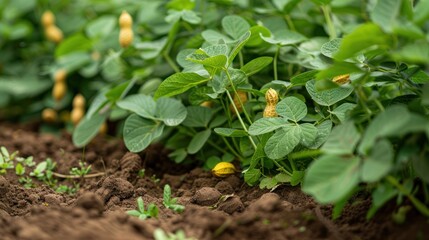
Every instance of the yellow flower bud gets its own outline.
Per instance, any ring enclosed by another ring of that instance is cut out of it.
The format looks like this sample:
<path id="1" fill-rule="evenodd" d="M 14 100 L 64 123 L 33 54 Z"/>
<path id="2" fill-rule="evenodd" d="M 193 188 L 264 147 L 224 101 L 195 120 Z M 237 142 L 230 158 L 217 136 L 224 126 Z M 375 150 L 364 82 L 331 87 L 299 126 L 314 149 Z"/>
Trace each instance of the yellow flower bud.
<path id="1" fill-rule="evenodd" d="M 212 169 L 212 173 L 216 176 L 221 177 L 226 177 L 229 175 L 233 174 L 237 171 L 234 165 L 228 162 L 220 162 Z"/>

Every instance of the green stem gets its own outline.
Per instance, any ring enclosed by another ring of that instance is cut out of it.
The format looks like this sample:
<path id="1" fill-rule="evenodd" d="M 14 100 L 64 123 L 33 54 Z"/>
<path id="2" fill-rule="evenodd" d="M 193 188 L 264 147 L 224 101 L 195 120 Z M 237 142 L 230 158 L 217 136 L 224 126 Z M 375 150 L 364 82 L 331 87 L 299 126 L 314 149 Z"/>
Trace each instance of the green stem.
<path id="1" fill-rule="evenodd" d="M 239 103 L 241 107 L 246 118 L 250 125 L 252 124 L 252 122 L 248 114 L 240 97 L 238 97 Z M 238 93 L 230 76 L 228 70 L 224 70 L 229 81 L 233 90 L 234 94 L 238 96 Z M 233 101 L 232 100 L 232 104 L 235 105 Z M 238 115 L 239 115 L 238 111 L 237 114 Z"/>
<path id="2" fill-rule="evenodd" d="M 167 52 L 164 51 L 163 54 L 163 56 L 172 69 L 177 73 L 180 72 L 180 68 L 177 65 L 170 57 Z"/>
<path id="3" fill-rule="evenodd" d="M 240 68 L 243 67 L 244 63 L 243 55 L 241 51 L 238 53 L 239 58 Z"/>
<path id="4" fill-rule="evenodd" d="M 291 15 L 285 15 L 284 17 L 289 27 L 292 31 L 296 31 L 296 29 L 292 20 L 290 16 Z"/>
<path id="5" fill-rule="evenodd" d="M 228 97 L 231 103 L 238 118 L 240 123 L 245 131 L 248 133 L 248 130 L 242 119 L 238 110 L 233 100 L 229 91 L 226 91 Z M 251 143 L 255 150 L 257 148 L 255 143 L 251 136 L 250 135 L 248 136 Z"/>
<path id="6" fill-rule="evenodd" d="M 331 40 L 337 37 L 336 31 L 334 26 L 330 14 L 331 16 L 331 10 L 329 6 L 327 5 L 325 5 L 321 7 L 321 8 L 324 14 L 325 20 L 328 27 L 329 36 Z"/>
<path id="7" fill-rule="evenodd" d="M 243 160 L 241 156 L 230 144 L 224 136 L 222 136 L 222 139 L 228 148 L 236 157 L 240 159 L 241 162 Z"/>
<path id="8" fill-rule="evenodd" d="M 424 216 L 429 217 L 429 208 L 426 206 L 413 195 L 402 186 L 393 176 L 389 175 L 386 178 L 388 182 L 392 184 L 394 186 L 403 194 L 409 198 L 419 212 L 423 214 Z"/>
<path id="9" fill-rule="evenodd" d="M 293 171 L 296 171 L 296 166 L 294 160 L 290 158 L 288 158 L 288 160 L 290 164 Z"/>
<path id="10" fill-rule="evenodd" d="M 311 150 L 306 150 L 298 152 L 295 152 L 288 155 L 288 159 L 292 159 L 293 160 L 298 159 L 309 158 L 318 156 L 323 153 L 322 152 L 320 149 L 309 149 Z"/>
<path id="11" fill-rule="evenodd" d="M 278 56 L 279 54 L 280 48 L 278 45 L 274 56 L 273 63 L 274 79 L 274 80 L 278 80 L 278 75 L 277 66 Z"/>
<path id="12" fill-rule="evenodd" d="M 385 110 L 383 106 L 380 101 L 376 98 L 375 97 L 374 101 L 378 107 L 383 113 Z"/>
<path id="13" fill-rule="evenodd" d="M 272 160 L 277 167 L 287 174 L 291 176 L 293 174 L 291 172 L 287 170 L 275 160 Z"/>

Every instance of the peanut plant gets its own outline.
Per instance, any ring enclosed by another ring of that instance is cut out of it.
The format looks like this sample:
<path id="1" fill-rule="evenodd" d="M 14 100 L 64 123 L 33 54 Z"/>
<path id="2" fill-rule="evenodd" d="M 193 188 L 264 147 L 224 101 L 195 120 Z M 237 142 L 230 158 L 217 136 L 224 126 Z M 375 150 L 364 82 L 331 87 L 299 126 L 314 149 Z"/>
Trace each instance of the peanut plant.
<path id="1" fill-rule="evenodd" d="M 334 217 L 339 216 L 342 208 L 355 193 L 366 190 L 374 200 L 368 215 L 369 219 L 386 202 L 395 198 L 400 205 L 406 197 L 424 216 L 429 216 L 428 158 L 429 56 L 428 31 L 429 1 L 394 0 L 346 1 L 333 0 L 211 1 L 206 0 L 134 1 L 119 3 L 94 1 L 73 3 L 73 11 L 61 14 L 62 4 L 29 1 L 26 9 L 37 9 L 34 18 L 40 19 L 43 12 L 50 10 L 53 16 L 43 17 L 35 28 L 41 32 L 36 36 L 14 33 L 12 26 L 5 40 L 0 40 L 0 46 L 12 46 L 20 39 L 28 39 L 35 51 L 23 50 L 19 55 L 5 54 L 0 59 L 5 76 L 16 77 L 10 67 L 22 58 L 29 59 L 33 56 L 44 56 L 43 67 L 35 66 L 27 71 L 35 76 L 42 71 L 41 80 L 6 81 L 0 76 L 0 89 L 8 94 L 0 96 L 1 111 L 15 118 L 22 112 L 27 119 L 43 113 L 46 123 L 42 130 L 57 126 L 65 126 L 72 132 L 75 145 L 83 147 L 100 132 L 107 121 L 118 126 L 115 134 L 122 136 L 128 149 L 133 152 L 143 151 L 153 142 L 160 142 L 171 151 L 170 158 L 177 163 L 197 162 L 209 170 L 219 163 L 238 161 L 246 184 L 272 189 L 282 184 L 299 186 L 321 203 L 334 204 Z M 73 124 L 65 117 L 72 106 L 73 96 L 82 95 L 90 104 L 79 108 L 85 115 Z M 29 107 L 14 107 L 12 103 L 23 103 L 30 97 L 38 97 Z M 18 16 L 5 16 L 7 26 L 19 25 Z M 47 30 L 53 26 L 59 28 L 64 36 L 55 38 Z M 17 7 L 10 1 L 5 1 L 0 9 Z M 78 24 L 70 25 L 66 17 L 73 17 Z M 21 85 L 23 99 L 14 89 Z M 93 3 L 92 11 L 81 11 Z M 16 14 L 23 17 L 26 11 L 20 10 Z M 36 86 L 30 89 L 23 86 Z"/>

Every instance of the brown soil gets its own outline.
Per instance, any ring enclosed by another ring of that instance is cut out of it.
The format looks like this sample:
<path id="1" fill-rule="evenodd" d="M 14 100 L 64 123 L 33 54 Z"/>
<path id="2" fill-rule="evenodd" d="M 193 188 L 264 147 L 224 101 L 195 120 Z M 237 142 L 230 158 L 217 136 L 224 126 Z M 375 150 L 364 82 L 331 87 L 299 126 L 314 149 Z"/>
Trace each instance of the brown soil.
<path id="1" fill-rule="evenodd" d="M 239 174 L 225 178 L 217 178 L 202 169 L 176 165 L 166 158 L 166 151 L 160 146 L 152 146 L 139 155 L 127 152 L 122 142 L 104 137 L 98 137 L 83 150 L 75 148 L 71 143 L 69 134 L 64 133 L 59 137 L 37 134 L 37 127 L 26 126 L 20 127 L 15 125 L 0 123 L 0 146 L 5 146 L 11 151 L 19 150 L 21 156 L 34 156 L 36 163 L 50 157 L 57 163 L 56 172 L 67 175 L 71 167 L 78 166 L 78 162 L 83 156 L 87 163 L 92 165 L 92 172 L 106 172 L 104 176 L 74 180 L 80 183 L 81 189 L 74 195 L 60 194 L 40 182 L 35 188 L 27 189 L 20 184 L 13 170 L 0 177 L 0 239 L 152 239 L 155 228 L 161 228 L 168 232 L 175 232 L 181 229 L 190 237 L 197 239 L 390 239 L 429 239 L 429 222 L 413 210 L 409 212 L 405 223 L 400 225 L 392 222 L 391 213 L 396 209 L 393 203 L 384 208 L 370 221 L 365 221 L 365 215 L 370 203 L 367 196 L 358 197 L 346 207 L 343 216 L 333 222 L 330 217 L 331 207 L 318 205 L 312 198 L 302 193 L 298 187 L 280 186 L 272 192 L 245 185 Z M 143 220 L 129 216 L 124 212 L 136 208 L 136 200 L 141 195 L 146 205 L 154 202 L 160 209 L 159 217 Z M 171 185 L 173 194 L 186 208 L 184 212 L 179 214 L 165 208 L 162 202 L 162 188 L 167 183 Z M 138 177 L 137 172 L 142 168 L 146 169 L 145 177 Z M 59 178 L 59 183 L 71 184 L 70 180 Z"/>

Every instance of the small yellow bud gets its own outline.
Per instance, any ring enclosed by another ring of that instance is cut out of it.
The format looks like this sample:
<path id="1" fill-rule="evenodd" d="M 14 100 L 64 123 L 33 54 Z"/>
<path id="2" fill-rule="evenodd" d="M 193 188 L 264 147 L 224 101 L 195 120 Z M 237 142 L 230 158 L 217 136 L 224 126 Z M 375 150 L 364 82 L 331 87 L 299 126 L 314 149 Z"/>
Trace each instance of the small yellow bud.
<path id="1" fill-rule="evenodd" d="M 72 123 L 76 126 L 81 120 L 83 117 L 85 113 L 84 109 L 82 108 L 73 108 L 73 110 L 71 112 L 71 119 Z"/>
<path id="2" fill-rule="evenodd" d="M 205 101 L 201 103 L 200 106 L 210 108 L 214 107 L 213 106 L 213 102 L 211 101 Z"/>
<path id="3" fill-rule="evenodd" d="M 48 123 L 52 123 L 58 120 L 57 112 L 53 109 L 49 108 L 47 108 L 42 111 L 42 117 L 43 121 L 47 122 Z"/>
<path id="4" fill-rule="evenodd" d="M 56 82 L 54 85 L 52 92 L 52 95 L 55 101 L 59 101 L 63 99 L 67 91 L 67 86 L 65 82 Z"/>
<path id="5" fill-rule="evenodd" d="M 226 177 L 229 175 L 233 174 L 237 171 L 234 165 L 228 162 L 221 162 L 217 164 L 216 165 L 212 170 L 212 172 L 215 176 L 222 177 Z"/>
<path id="6" fill-rule="evenodd" d="M 50 11 L 48 10 L 46 11 L 42 14 L 41 21 L 44 28 L 48 28 L 50 26 L 55 24 L 55 17 L 53 13 Z"/>
<path id="7" fill-rule="evenodd" d="M 271 88 L 266 92 L 265 97 L 267 104 L 265 108 L 263 113 L 263 117 L 277 117 L 278 115 L 276 111 L 276 106 L 278 102 L 278 95 L 277 91 Z"/>
<path id="8" fill-rule="evenodd" d="M 132 27 L 132 23 L 133 21 L 131 16 L 128 12 L 124 10 L 121 14 L 119 18 L 119 24 L 121 29 L 130 28 Z"/>
<path id="9" fill-rule="evenodd" d="M 80 108 L 84 109 L 85 107 L 85 102 L 86 104 L 85 98 L 80 94 L 78 94 L 74 97 L 73 102 L 73 106 L 74 110 L 76 108 Z"/>
<path id="10" fill-rule="evenodd" d="M 56 26 L 54 25 L 49 25 L 45 30 L 45 34 L 47 39 L 52 42 L 57 43 L 61 42 L 63 38 L 63 34 L 61 30 Z"/>
<path id="11" fill-rule="evenodd" d="M 343 74 L 345 75 L 341 75 L 334 77 L 332 81 L 340 85 L 343 85 L 350 82 L 350 74 Z"/>
<path id="12" fill-rule="evenodd" d="M 65 82 L 67 74 L 66 70 L 64 69 L 60 69 L 56 71 L 54 75 L 54 80 L 56 83 L 59 82 Z"/>
<path id="13" fill-rule="evenodd" d="M 124 48 L 128 47 L 132 43 L 133 39 L 133 32 L 131 28 L 123 28 L 125 29 L 121 29 L 119 35 L 119 40 L 120 46 Z"/>

